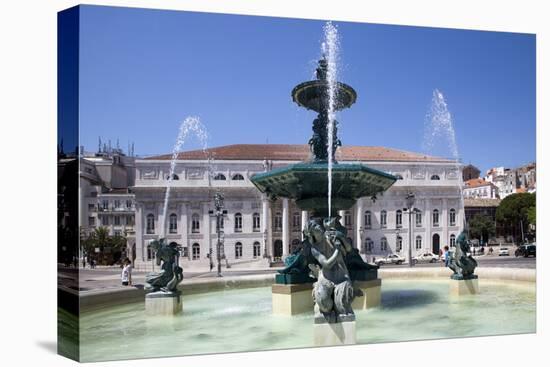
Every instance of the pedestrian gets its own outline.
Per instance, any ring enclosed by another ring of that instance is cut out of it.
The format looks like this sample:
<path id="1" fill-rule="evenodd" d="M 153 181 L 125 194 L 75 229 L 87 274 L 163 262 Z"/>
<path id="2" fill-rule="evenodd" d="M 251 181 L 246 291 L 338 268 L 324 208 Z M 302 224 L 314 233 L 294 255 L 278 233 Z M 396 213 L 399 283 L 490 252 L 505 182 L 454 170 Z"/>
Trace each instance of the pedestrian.
<path id="1" fill-rule="evenodd" d="M 82 267 L 85 268 L 86 266 L 86 259 L 87 258 L 83 257 L 82 262 Z"/>
<path id="2" fill-rule="evenodd" d="M 447 246 L 445 246 L 444 249 L 445 249 L 444 256 L 445 263 L 445 267 L 449 267 L 450 263 L 451 256 L 450 255 L 449 247 Z"/>
<path id="3" fill-rule="evenodd" d="M 476 254 L 476 249 L 474 246 L 473 251 L 473 256 L 477 255 Z"/>
<path id="4" fill-rule="evenodd" d="M 489 254 L 493 255 L 492 254 L 493 252 L 493 248 L 491 246 L 489 249 Z"/>
<path id="5" fill-rule="evenodd" d="M 131 275 L 132 267 L 131 262 L 129 258 L 125 258 L 123 262 L 123 267 L 121 275 L 121 281 L 123 286 L 127 286 L 132 285 L 132 280 Z"/>

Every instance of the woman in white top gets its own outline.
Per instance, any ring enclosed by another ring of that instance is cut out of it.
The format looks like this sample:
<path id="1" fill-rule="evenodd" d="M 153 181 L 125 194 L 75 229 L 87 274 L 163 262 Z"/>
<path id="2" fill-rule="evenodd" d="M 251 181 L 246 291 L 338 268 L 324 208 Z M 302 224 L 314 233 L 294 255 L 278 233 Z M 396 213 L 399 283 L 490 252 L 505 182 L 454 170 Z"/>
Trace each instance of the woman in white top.
<path id="1" fill-rule="evenodd" d="M 121 276 L 122 285 L 125 286 L 132 285 L 131 273 L 132 267 L 131 262 L 127 257 L 123 262 L 123 267 L 122 271 Z"/>

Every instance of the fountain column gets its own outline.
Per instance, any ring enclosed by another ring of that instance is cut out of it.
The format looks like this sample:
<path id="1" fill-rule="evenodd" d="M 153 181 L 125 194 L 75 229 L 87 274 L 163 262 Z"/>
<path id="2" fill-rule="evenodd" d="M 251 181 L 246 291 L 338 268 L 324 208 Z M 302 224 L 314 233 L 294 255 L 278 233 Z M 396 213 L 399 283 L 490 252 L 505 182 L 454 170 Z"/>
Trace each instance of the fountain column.
<path id="1" fill-rule="evenodd" d="M 283 250 L 283 254 L 282 252 L 283 259 L 287 257 L 289 253 L 289 202 L 288 198 L 283 198 L 282 203 L 283 210 L 282 217 L 282 234 Z"/>
<path id="2" fill-rule="evenodd" d="M 356 220 L 355 227 L 356 233 L 355 244 L 357 249 L 361 249 L 361 241 L 362 243 L 361 235 L 361 231 L 364 230 L 364 214 L 363 216 L 364 208 L 364 203 L 362 198 L 361 198 L 357 200 L 356 209 Z"/>
<path id="3" fill-rule="evenodd" d="M 264 235 L 263 254 L 266 256 L 272 256 L 271 245 L 270 247 L 271 241 L 271 226 L 269 225 L 270 221 L 269 216 L 270 207 L 270 203 L 266 196 L 267 195 L 263 195 L 262 202 L 262 223 L 261 221 L 263 237 Z"/>

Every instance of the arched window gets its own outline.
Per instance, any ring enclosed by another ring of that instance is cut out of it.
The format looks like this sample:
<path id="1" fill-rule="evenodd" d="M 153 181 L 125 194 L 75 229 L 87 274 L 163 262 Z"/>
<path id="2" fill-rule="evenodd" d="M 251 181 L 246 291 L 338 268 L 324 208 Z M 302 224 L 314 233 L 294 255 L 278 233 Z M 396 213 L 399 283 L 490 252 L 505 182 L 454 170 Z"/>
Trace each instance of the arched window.
<path id="1" fill-rule="evenodd" d="M 234 175 L 233 174 L 232 180 L 244 180 L 244 176 L 242 174 L 238 174 L 238 173 Z"/>
<path id="2" fill-rule="evenodd" d="M 192 246 L 192 260 L 199 260 L 200 258 L 200 246 L 198 243 L 194 243 Z"/>
<path id="3" fill-rule="evenodd" d="M 299 230 L 301 226 L 301 214 L 298 212 L 294 212 L 292 216 L 292 223 L 293 227 L 295 230 Z"/>
<path id="4" fill-rule="evenodd" d="M 451 226 L 455 226 L 456 224 L 456 211 L 453 207 L 449 212 L 449 225 Z"/>
<path id="5" fill-rule="evenodd" d="M 242 232 L 242 214 L 240 213 L 236 213 L 234 217 L 235 220 L 234 224 L 234 228 L 235 232 Z"/>
<path id="6" fill-rule="evenodd" d="M 381 251 L 387 251 L 388 249 L 388 245 L 386 237 L 382 237 L 381 240 Z"/>
<path id="7" fill-rule="evenodd" d="M 422 249 L 422 238 L 421 236 L 417 236 L 416 239 L 416 249 L 418 250 Z"/>
<path id="8" fill-rule="evenodd" d="M 371 253 L 373 250 L 373 241 L 369 238 L 367 237 L 365 240 L 364 247 L 365 253 Z"/>
<path id="9" fill-rule="evenodd" d="M 155 230 L 155 216 L 152 214 L 148 214 L 146 218 L 146 233 L 149 234 L 154 234 Z"/>
<path id="10" fill-rule="evenodd" d="M 421 227 L 422 225 L 422 215 L 421 211 L 417 211 L 415 217 L 416 228 L 417 227 Z"/>
<path id="11" fill-rule="evenodd" d="M 386 228 L 387 224 L 387 212 L 384 210 L 383 209 L 380 213 L 380 222 L 381 228 Z"/>
<path id="12" fill-rule="evenodd" d="M 260 214 L 258 213 L 254 213 L 253 216 L 253 231 L 255 232 L 259 232 L 260 230 Z"/>
<path id="13" fill-rule="evenodd" d="M 440 180 L 440 177 L 437 175 L 432 175 L 430 179 L 433 180 Z"/>
<path id="14" fill-rule="evenodd" d="M 179 180 L 179 176 L 176 174 L 172 174 L 172 178 L 170 179 L 174 180 Z M 167 175 L 166 178 L 166 180 L 169 180 L 170 178 L 170 175 Z"/>
<path id="15" fill-rule="evenodd" d="M 169 215 L 169 233 L 177 233 L 177 215 L 174 213 Z"/>
<path id="16" fill-rule="evenodd" d="M 371 228 L 372 224 L 372 220 L 371 213 L 370 211 L 366 211 L 364 215 L 365 227 L 366 228 Z"/>
<path id="17" fill-rule="evenodd" d="M 344 216 L 344 226 L 346 227 L 350 227 L 352 226 L 352 222 L 351 213 L 349 211 L 345 211 Z"/>
<path id="18" fill-rule="evenodd" d="M 433 225 L 434 226 L 436 227 L 439 226 L 439 213 L 438 209 L 434 209 L 432 213 L 432 217 Z"/>
<path id="19" fill-rule="evenodd" d="M 396 250 L 397 252 L 401 252 L 402 250 L 403 241 L 401 236 L 397 236 L 396 241 Z"/>
<path id="20" fill-rule="evenodd" d="M 219 173 L 214 176 L 214 180 L 226 180 L 226 176 L 224 174 L 220 173 Z"/>
<path id="21" fill-rule="evenodd" d="M 196 213 L 192 215 L 192 233 L 199 233 L 200 231 L 200 219 L 199 214 Z"/>
<path id="22" fill-rule="evenodd" d="M 401 228 L 402 226 L 402 212 L 401 210 L 397 210 L 396 213 L 396 226 L 397 228 Z"/>
<path id="23" fill-rule="evenodd" d="M 243 247 L 241 242 L 237 242 L 235 245 L 235 259 L 239 259 L 243 257 L 242 256 Z"/>
<path id="24" fill-rule="evenodd" d="M 275 231 L 281 231 L 282 229 L 282 214 L 279 212 L 278 211 L 275 215 L 274 219 L 274 223 Z"/>
<path id="25" fill-rule="evenodd" d="M 256 258 L 261 256 L 261 246 L 259 242 L 257 240 L 253 245 L 253 257 Z"/>
<path id="26" fill-rule="evenodd" d="M 456 237 L 453 233 L 452 235 L 451 233 L 449 243 L 450 243 L 450 247 L 455 247 L 456 245 Z"/>
<path id="27" fill-rule="evenodd" d="M 397 179 L 398 180 L 403 180 L 403 176 L 400 174 L 396 174 L 394 175 Z"/>

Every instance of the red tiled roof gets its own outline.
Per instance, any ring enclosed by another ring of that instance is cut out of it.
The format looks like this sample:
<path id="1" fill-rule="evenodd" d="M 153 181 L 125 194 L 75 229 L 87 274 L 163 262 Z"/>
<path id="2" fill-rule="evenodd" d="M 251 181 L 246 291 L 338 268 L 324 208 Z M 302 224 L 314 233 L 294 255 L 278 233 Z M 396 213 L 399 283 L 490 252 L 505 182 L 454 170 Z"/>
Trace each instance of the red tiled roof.
<path id="1" fill-rule="evenodd" d="M 492 185 L 492 183 L 488 182 L 481 178 L 476 178 L 474 179 L 466 180 L 465 185 L 467 188 L 472 188 L 484 186 Z"/>
<path id="2" fill-rule="evenodd" d="M 223 146 L 207 149 L 206 154 L 201 150 L 190 151 L 179 153 L 178 159 L 187 160 L 200 160 L 204 159 L 208 156 L 212 156 L 212 159 L 225 160 L 279 160 L 302 161 L 307 160 L 310 156 L 310 152 L 309 145 L 271 144 L 238 144 Z M 343 146 L 338 149 L 336 159 L 343 161 L 412 161 L 435 162 L 453 162 L 453 160 L 389 148 L 383 147 L 361 146 Z M 171 160 L 172 154 L 165 154 L 163 155 L 151 156 L 143 159 L 150 160 Z"/>

